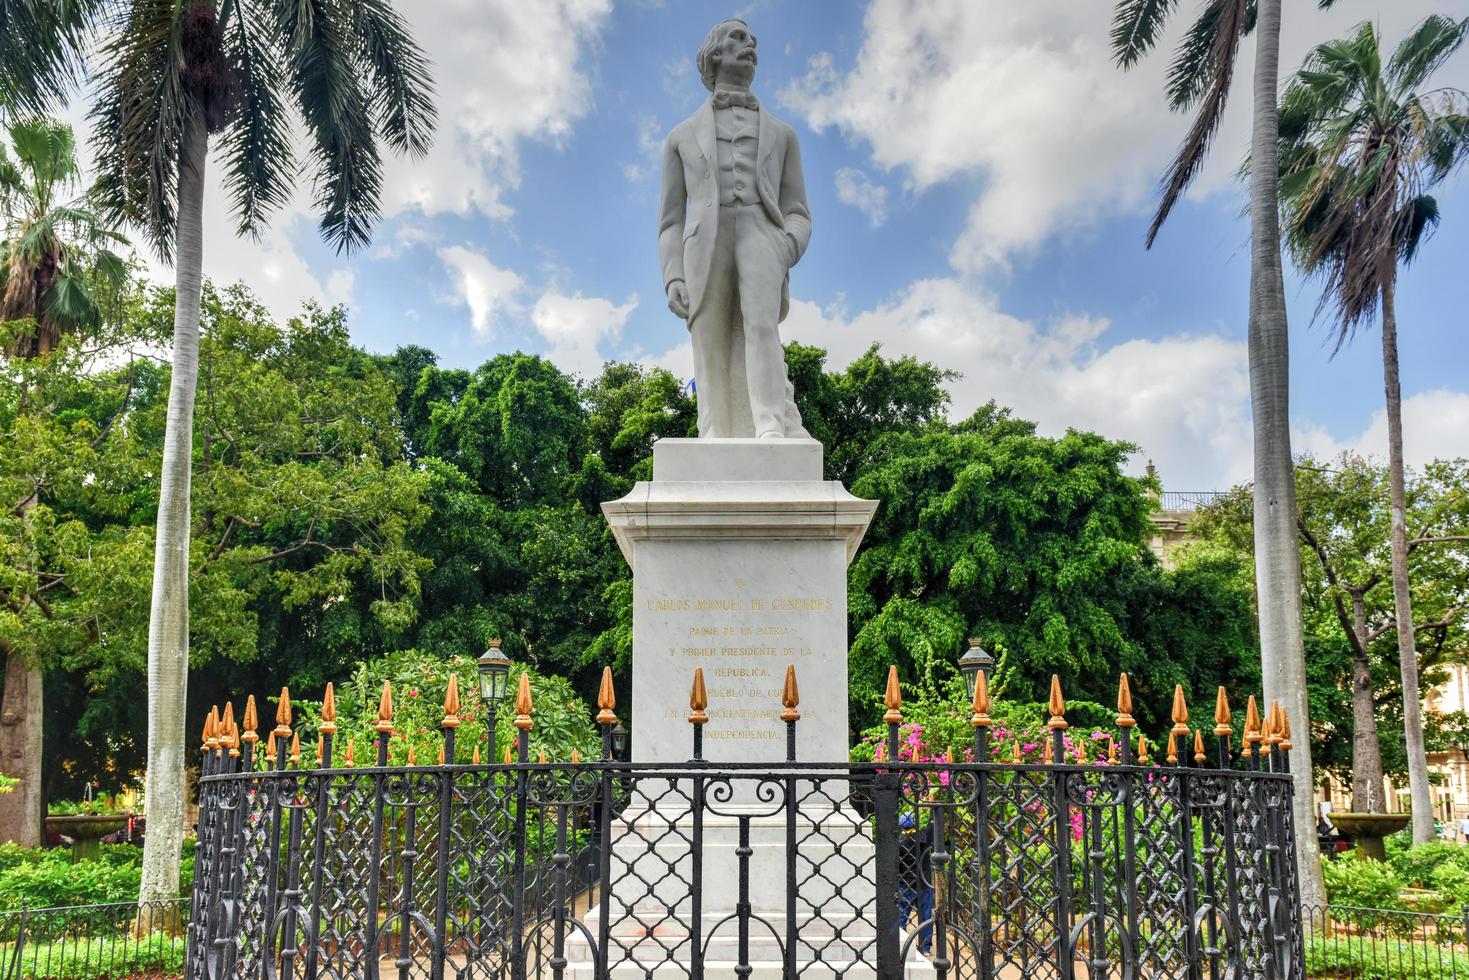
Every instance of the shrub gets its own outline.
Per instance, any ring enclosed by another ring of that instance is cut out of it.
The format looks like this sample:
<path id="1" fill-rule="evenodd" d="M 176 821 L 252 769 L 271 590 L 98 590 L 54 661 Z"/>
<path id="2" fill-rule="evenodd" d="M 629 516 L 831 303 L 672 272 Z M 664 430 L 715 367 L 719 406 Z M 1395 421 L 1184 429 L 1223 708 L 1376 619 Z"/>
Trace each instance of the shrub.
<path id="1" fill-rule="evenodd" d="M 1469 956 L 1439 948 L 1395 940 L 1364 940 L 1356 936 L 1347 941 L 1338 941 L 1330 937 L 1308 936 L 1305 947 L 1305 974 L 1314 980 L 1452 980 L 1469 975 Z"/>
<path id="2" fill-rule="evenodd" d="M 156 976 L 182 976 L 184 968 L 185 938 L 153 933 L 136 940 L 124 937 L 95 938 L 84 940 L 68 939 L 55 943 L 27 944 L 19 960 L 19 976 L 25 980 L 110 980 L 146 974 Z"/>
<path id="3" fill-rule="evenodd" d="M 1334 917 L 1364 927 L 1376 926 L 1382 917 L 1361 910 L 1402 910 L 1406 908 L 1399 895 L 1403 884 L 1390 865 L 1370 860 L 1361 860 L 1355 854 L 1347 853 L 1332 861 L 1322 862 L 1329 904 Z"/>
<path id="4" fill-rule="evenodd" d="M 1404 843 L 1395 833 L 1386 839 L 1389 862 L 1403 884 L 1411 887 L 1428 888 L 1434 887 L 1433 880 L 1435 871 L 1446 865 L 1454 865 L 1469 872 L 1469 847 L 1446 841 L 1438 841 L 1419 844 Z"/>
<path id="5" fill-rule="evenodd" d="M 141 848 L 131 845 L 102 845 L 99 859 L 72 862 L 70 849 L 60 848 L 50 850 L 26 849 L 5 845 L 0 847 L 0 910 L 73 906 L 136 901 L 141 875 Z M 181 867 L 180 894 L 187 894 L 192 884 L 194 867 L 193 840 L 188 840 L 185 846 Z"/>

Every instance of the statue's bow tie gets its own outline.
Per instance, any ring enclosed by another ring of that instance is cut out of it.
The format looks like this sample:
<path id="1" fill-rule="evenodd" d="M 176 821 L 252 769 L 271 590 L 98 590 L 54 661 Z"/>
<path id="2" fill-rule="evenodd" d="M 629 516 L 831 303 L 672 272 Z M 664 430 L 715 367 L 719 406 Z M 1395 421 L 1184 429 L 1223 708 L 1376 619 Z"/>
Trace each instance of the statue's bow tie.
<path id="1" fill-rule="evenodd" d="M 721 109 L 738 106 L 758 111 L 760 107 L 758 99 L 752 94 L 747 92 L 721 90 L 714 93 L 712 98 L 713 108 Z"/>

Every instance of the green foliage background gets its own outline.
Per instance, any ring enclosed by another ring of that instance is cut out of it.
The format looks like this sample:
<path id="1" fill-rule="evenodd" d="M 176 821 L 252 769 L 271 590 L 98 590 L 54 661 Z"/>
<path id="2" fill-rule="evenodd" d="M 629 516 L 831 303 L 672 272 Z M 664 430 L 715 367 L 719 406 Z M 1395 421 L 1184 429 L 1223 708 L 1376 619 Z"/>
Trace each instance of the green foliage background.
<path id="1" fill-rule="evenodd" d="M 206 290 L 196 425 L 190 719 L 202 721 L 209 705 L 255 693 L 264 723 L 283 684 L 308 708 L 335 681 L 343 719 L 354 719 L 359 765 L 372 755 L 369 717 L 383 679 L 393 678 L 404 736 L 424 762 L 436 758 L 439 702 L 450 670 L 459 674 L 464 703 L 477 705 L 471 662 L 492 635 L 533 675 L 549 752 L 597 751 L 587 712 L 603 664 L 613 666 L 625 699 L 631 647 L 631 577 L 599 508 L 650 475 L 654 440 L 695 434 L 695 409 L 680 380 L 664 370 L 609 362 L 595 378 L 573 378 L 537 355 L 499 353 L 473 370 L 440 367 L 433 352 L 411 345 L 382 356 L 352 346 L 343 311 L 312 308 L 278 325 L 242 287 Z M 977 634 L 999 657 L 995 696 L 1017 706 L 1042 700 L 1052 672 L 1061 675 L 1070 701 L 1111 704 L 1119 671 L 1131 671 L 1140 722 L 1160 726 L 1176 682 L 1200 705 L 1223 683 L 1242 693 L 1258 684 L 1249 587 L 1228 553 L 1170 572 L 1145 548 L 1154 485 L 1120 471 L 1134 447 L 1080 430 L 1051 438 L 993 403 L 958 421 L 947 420 L 949 371 L 872 349 L 840 371 L 826 370 L 824 351 L 792 343 L 786 352 L 803 417 L 824 445 L 826 474 L 881 505 L 849 575 L 853 732 L 874 723 L 886 666 L 896 663 L 913 696 L 950 692 L 966 637 Z M 39 362 L 7 362 L 0 377 L 0 438 L 16 448 L 0 456 L 0 490 L 9 502 L 38 489 L 38 503 L 24 519 L 0 507 L 4 576 L 0 624 L 48 668 L 47 791 L 53 800 L 126 783 L 141 765 L 147 598 L 168 369 L 161 352 L 173 300 L 167 290 L 137 289 L 117 322 Z"/>

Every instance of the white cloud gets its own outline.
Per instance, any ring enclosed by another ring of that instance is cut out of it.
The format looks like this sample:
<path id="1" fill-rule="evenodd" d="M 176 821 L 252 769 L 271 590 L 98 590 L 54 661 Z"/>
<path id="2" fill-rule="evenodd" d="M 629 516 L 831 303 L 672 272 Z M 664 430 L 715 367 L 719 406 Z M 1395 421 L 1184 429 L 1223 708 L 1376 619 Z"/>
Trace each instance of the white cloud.
<path id="1" fill-rule="evenodd" d="M 872 181 L 862 170 L 851 167 L 842 167 L 834 174 L 838 201 L 854 207 L 866 215 L 873 228 L 881 226 L 886 219 L 887 188 Z"/>
<path id="2" fill-rule="evenodd" d="M 823 347 L 829 351 L 828 368 L 839 369 L 878 342 L 888 357 L 911 355 L 961 372 L 964 377 L 950 385 L 953 418 L 963 417 L 991 398 L 1038 424 L 1044 434 L 1059 435 L 1071 426 L 1136 443 L 1141 449 L 1130 468 L 1139 472 L 1149 456 L 1161 463 L 1169 485 L 1221 486 L 1247 476 L 1249 461 L 1248 382 L 1245 344 L 1210 335 L 1181 334 L 1156 340 L 1135 339 L 1107 346 L 1108 321 L 1071 315 L 1040 326 L 1001 312 L 993 295 L 951 277 L 918 281 L 888 302 L 855 315 L 797 300 L 781 330 L 783 338 Z M 658 360 L 670 363 L 675 351 Z"/>
<path id="3" fill-rule="evenodd" d="M 508 218 L 513 211 L 502 199 L 505 191 L 517 188 L 521 182 L 520 144 L 529 138 L 559 146 L 593 105 L 591 84 L 580 64 L 607 24 L 611 0 L 436 0 L 404 7 L 412 30 L 434 65 L 439 125 L 432 151 L 421 161 L 394 159 L 385 165 L 385 215 L 412 208 L 428 214 L 477 212 L 491 218 Z"/>
<path id="4" fill-rule="evenodd" d="M 639 162 L 626 164 L 622 167 L 624 176 L 631 184 L 645 181 L 657 174 L 659 170 L 662 143 L 660 123 L 655 116 L 643 115 L 637 118 L 637 138 L 639 154 Z"/>
<path id="5" fill-rule="evenodd" d="M 373 248 L 371 255 L 373 259 L 396 259 L 411 249 L 436 242 L 440 236 L 426 225 L 410 221 L 403 221 L 394 229 L 390 241 L 382 241 Z"/>
<path id="6" fill-rule="evenodd" d="M 1406 398 L 1402 405 L 1405 461 L 1410 467 L 1421 467 L 1432 460 L 1469 457 L 1469 393 L 1433 388 Z M 1293 448 L 1298 452 L 1308 451 L 1318 458 L 1327 459 L 1347 450 L 1384 461 L 1387 457 L 1387 433 L 1386 408 L 1376 411 L 1367 427 L 1359 434 L 1338 440 L 1323 429 L 1307 424 L 1293 435 Z"/>
<path id="7" fill-rule="evenodd" d="M 439 298 L 442 303 L 466 306 L 470 311 L 472 327 L 476 336 L 483 340 L 492 336 L 499 320 L 517 309 L 515 297 L 525 283 L 514 271 L 497 267 L 485 256 L 466 247 L 457 245 L 438 249 L 438 255 L 454 281 L 457 293 Z"/>
<path id="8" fill-rule="evenodd" d="M 332 271 L 328 276 L 325 284 L 324 295 L 326 302 L 333 306 L 337 305 L 350 306 L 353 302 L 356 280 L 355 269 L 343 267 Z"/>
<path id="9" fill-rule="evenodd" d="M 885 169 L 901 169 L 916 191 L 959 176 L 984 179 L 964 231 L 951 248 L 950 263 L 963 274 L 1000 270 L 1053 237 L 1087 227 L 1108 215 L 1151 208 L 1156 180 L 1182 137 L 1188 119 L 1168 112 L 1162 91 L 1175 37 L 1196 13 L 1187 5 L 1177 8 L 1171 36 L 1135 69 L 1121 73 L 1111 62 L 1108 33 L 1112 4 L 1066 0 L 939 0 L 921 4 L 903 0 L 872 0 L 865 17 L 863 45 L 850 72 L 838 71 L 829 53 L 813 57 L 807 74 L 783 91 L 783 99 L 818 129 L 834 127 L 870 148 L 872 162 Z M 1361 18 L 1379 19 L 1386 37 L 1396 39 L 1437 5 L 1431 0 L 1397 0 L 1376 10 L 1343 3 L 1330 13 L 1289 8 L 1280 55 L 1283 76 L 1300 63 L 1311 44 L 1340 35 Z M 1197 190 L 1211 193 L 1227 186 L 1247 147 L 1253 44 L 1241 49 L 1228 114 Z"/>
<path id="10" fill-rule="evenodd" d="M 583 297 L 580 291 L 571 296 L 552 289 L 542 294 L 531 311 L 531 323 L 550 346 L 547 356 L 564 370 L 589 377 L 598 373 L 605 359 L 599 348 L 604 342 L 617 340 L 630 315 L 638 307 L 639 299 L 636 293 L 620 306 L 600 297 Z"/>

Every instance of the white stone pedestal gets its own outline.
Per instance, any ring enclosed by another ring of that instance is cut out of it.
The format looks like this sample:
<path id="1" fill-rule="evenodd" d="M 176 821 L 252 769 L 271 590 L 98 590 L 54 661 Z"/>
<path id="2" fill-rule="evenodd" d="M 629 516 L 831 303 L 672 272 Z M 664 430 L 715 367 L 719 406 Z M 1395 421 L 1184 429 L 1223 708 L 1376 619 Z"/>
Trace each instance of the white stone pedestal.
<path id="1" fill-rule="evenodd" d="M 654 444 L 654 478 L 602 507 L 633 574 L 632 760 L 637 763 L 680 763 L 693 757 L 688 697 L 695 667 L 703 667 L 709 701 L 702 756 L 712 762 L 778 762 L 786 760 L 786 725 L 779 720 L 784 673 L 794 664 L 800 692 L 797 760 L 844 764 L 848 758 L 846 571 L 878 504 L 854 497 L 839 483 L 822 480 L 822 446 L 814 440 L 663 440 Z M 694 911 L 691 890 L 693 854 L 689 780 L 676 792 L 652 780 L 613 827 L 611 919 L 613 977 L 686 976 Z M 797 827 L 797 955 L 804 976 L 875 976 L 874 848 L 869 825 L 845 805 L 845 784 L 826 783 L 826 797 L 803 801 Z M 705 976 L 733 978 L 737 958 L 738 814 L 771 810 L 757 804 L 751 783 L 703 815 L 700 929 L 708 943 Z M 786 816 L 751 817 L 749 875 L 752 912 L 784 937 L 787 871 Z M 751 922 L 750 960 L 757 980 L 782 976 L 778 944 L 764 924 Z M 569 946 L 575 976 L 589 969 L 587 945 L 580 939 Z M 914 952 L 906 969 L 910 977 L 931 975 L 931 964 Z M 595 936 L 601 921 L 595 908 L 586 924 Z M 798 799 L 812 787 L 800 780 Z"/>
<path id="2" fill-rule="evenodd" d="M 654 480 L 640 483 L 625 497 L 602 506 L 634 577 L 634 627 L 632 695 L 632 759 L 637 762 L 688 761 L 692 752 L 687 700 L 695 666 L 703 668 L 710 699 L 703 754 L 711 761 L 783 761 L 786 733 L 778 718 L 783 677 L 788 664 L 795 664 L 801 694 L 798 760 L 844 762 L 848 757 L 846 569 L 878 504 L 851 496 L 839 483 L 821 480 L 822 446 L 814 440 L 721 440 L 663 439 L 654 444 Z"/>

